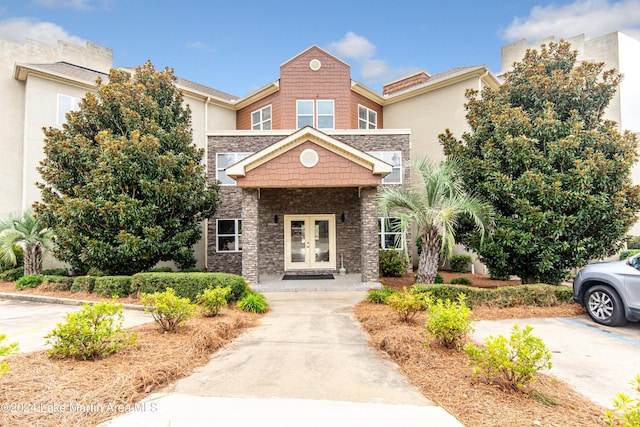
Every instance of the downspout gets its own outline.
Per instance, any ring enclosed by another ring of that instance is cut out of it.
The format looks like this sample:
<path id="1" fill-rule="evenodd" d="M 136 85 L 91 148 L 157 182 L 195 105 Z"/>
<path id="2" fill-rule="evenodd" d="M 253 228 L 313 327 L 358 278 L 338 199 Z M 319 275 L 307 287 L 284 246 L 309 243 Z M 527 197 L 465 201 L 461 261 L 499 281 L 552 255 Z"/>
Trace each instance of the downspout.
<path id="1" fill-rule="evenodd" d="M 205 101 L 204 108 L 204 148 L 205 170 L 208 179 L 208 166 L 209 162 L 208 157 L 208 140 L 207 136 L 208 126 L 208 105 L 210 101 L 211 97 L 207 97 Z M 208 268 L 208 250 L 209 246 L 208 233 L 208 219 L 204 219 L 204 230 L 205 250 L 204 254 L 205 272 Z"/>
<path id="2" fill-rule="evenodd" d="M 478 90 L 480 94 L 482 91 L 482 82 L 484 78 L 488 75 L 489 71 L 487 68 L 487 71 L 480 77 L 479 82 L 479 86 Z"/>

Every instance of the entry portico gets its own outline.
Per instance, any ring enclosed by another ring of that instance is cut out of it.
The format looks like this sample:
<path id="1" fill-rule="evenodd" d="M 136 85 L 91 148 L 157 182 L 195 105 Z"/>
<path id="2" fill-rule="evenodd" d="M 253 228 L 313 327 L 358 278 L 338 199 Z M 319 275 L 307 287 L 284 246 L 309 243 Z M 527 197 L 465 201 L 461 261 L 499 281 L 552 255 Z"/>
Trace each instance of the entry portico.
<path id="1" fill-rule="evenodd" d="M 305 127 L 226 168 L 226 175 L 234 179 L 242 193 L 242 274 L 251 284 L 260 282 L 260 273 L 277 274 L 287 272 L 303 273 L 336 272 L 342 261 L 353 271 L 360 272 L 365 282 L 378 280 L 378 248 L 376 207 L 373 199 L 383 178 L 392 172 L 392 165 L 311 127 Z"/>

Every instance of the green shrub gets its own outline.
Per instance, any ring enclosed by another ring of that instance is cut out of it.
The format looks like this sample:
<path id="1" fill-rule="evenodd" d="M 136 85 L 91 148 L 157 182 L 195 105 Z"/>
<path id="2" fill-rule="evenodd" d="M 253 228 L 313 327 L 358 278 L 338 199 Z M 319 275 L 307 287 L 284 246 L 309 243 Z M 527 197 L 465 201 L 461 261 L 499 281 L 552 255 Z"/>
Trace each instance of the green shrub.
<path id="1" fill-rule="evenodd" d="M 453 300 L 461 293 L 465 295 L 466 304 L 471 308 L 482 305 L 489 305 L 502 308 L 528 305 L 545 307 L 554 306 L 561 302 L 573 302 L 572 288 L 567 286 L 559 286 L 542 284 L 511 286 L 506 286 L 495 288 L 477 288 L 463 285 L 445 284 L 419 284 L 411 287 L 409 292 L 416 293 L 424 292 L 432 294 L 434 299 Z"/>
<path id="2" fill-rule="evenodd" d="M 188 298 L 181 297 L 176 295 L 174 289 L 169 287 L 163 292 L 156 292 L 152 294 L 142 293 L 140 301 L 146 312 L 151 314 L 155 322 L 159 324 L 164 331 L 169 332 L 175 331 L 178 327 L 183 325 L 186 320 L 194 315 L 196 306 L 195 304 L 191 304 Z"/>
<path id="3" fill-rule="evenodd" d="M 203 272 L 203 270 L 195 267 L 188 267 L 186 268 L 182 269 L 178 272 L 186 273 L 193 272 Z"/>
<path id="4" fill-rule="evenodd" d="M 16 264 L 12 264 L 3 261 L 0 256 L 0 272 L 16 268 L 23 267 L 24 255 L 22 247 L 18 245 L 14 245 L 13 250 L 16 260 Z"/>
<path id="5" fill-rule="evenodd" d="M 97 278 L 93 276 L 79 276 L 74 278 L 73 283 L 71 288 L 71 292 L 77 293 L 78 292 L 93 292 L 95 284 Z"/>
<path id="6" fill-rule="evenodd" d="M 471 285 L 472 283 L 471 279 L 464 277 L 457 277 L 459 278 L 455 278 L 451 279 L 451 284 L 466 285 Z"/>
<path id="7" fill-rule="evenodd" d="M 635 427 L 640 426 L 640 374 L 638 374 L 635 380 L 629 383 L 636 392 L 636 396 L 632 398 L 628 395 L 622 392 L 617 395 L 617 397 L 612 399 L 614 412 L 607 409 L 605 413 L 606 418 L 610 425 L 610 426 L 627 427 Z"/>
<path id="8" fill-rule="evenodd" d="M 640 249 L 640 236 L 628 236 L 627 245 L 627 249 Z"/>
<path id="9" fill-rule="evenodd" d="M 447 300 L 438 299 L 435 304 L 431 304 L 428 309 L 428 317 L 425 326 L 425 331 L 433 337 L 442 345 L 447 348 L 459 348 L 460 345 L 473 330 L 471 322 L 471 310 L 466 306 L 464 294 L 459 294 L 457 302 L 446 299 Z"/>
<path id="10" fill-rule="evenodd" d="M 148 269 L 147 272 L 171 272 L 173 271 L 171 267 L 169 266 L 165 266 L 161 267 L 156 267 Z"/>
<path id="11" fill-rule="evenodd" d="M 53 289 L 59 291 L 70 291 L 73 284 L 74 279 L 70 277 L 66 276 L 45 275 L 41 284 L 49 286 L 53 285 Z"/>
<path id="12" fill-rule="evenodd" d="M 640 253 L 640 249 L 628 249 L 621 252 L 619 258 L 621 260 L 627 259 L 628 258 L 639 253 Z"/>
<path id="13" fill-rule="evenodd" d="M 42 272 L 43 275 L 58 276 L 69 276 L 69 271 L 65 268 L 56 268 L 52 269 L 47 269 Z"/>
<path id="14" fill-rule="evenodd" d="M 403 251 L 389 250 L 379 250 L 379 268 L 380 274 L 384 277 L 401 277 L 406 273 L 407 263 Z"/>
<path id="15" fill-rule="evenodd" d="M 371 289 L 367 296 L 367 300 L 373 303 L 380 304 L 386 304 L 388 296 L 392 295 L 395 291 L 391 288 L 383 286 L 383 288 L 378 290 L 379 289 Z"/>
<path id="16" fill-rule="evenodd" d="M 6 270 L 4 272 L 0 273 L 0 280 L 5 281 L 10 281 L 14 282 L 16 281 L 24 275 L 24 269 L 21 267 L 17 268 Z"/>
<path id="17" fill-rule="evenodd" d="M 498 377 L 517 390 L 530 383 L 535 381 L 535 373 L 552 368 L 551 353 L 547 348 L 542 339 L 531 335 L 532 327 L 528 326 L 521 330 L 517 324 L 512 327 L 512 333 L 508 339 L 501 335 L 495 337 L 491 336 L 485 339 L 486 348 L 478 348 L 470 342 L 465 347 L 465 351 L 469 356 L 471 365 L 475 365 L 474 374 L 483 373 L 487 379 Z"/>
<path id="18" fill-rule="evenodd" d="M 96 294 L 112 298 L 115 297 L 124 297 L 130 295 L 132 278 L 131 276 L 101 276 L 95 278 L 94 288 L 93 290 Z"/>
<path id="19" fill-rule="evenodd" d="M 221 288 L 212 288 L 206 289 L 198 296 L 197 300 L 201 307 L 201 312 L 206 316 L 214 316 L 218 315 L 221 309 L 227 305 L 227 298 L 231 291 L 231 288 L 227 287 Z"/>
<path id="20" fill-rule="evenodd" d="M 18 279 L 15 284 L 15 288 L 19 290 L 25 290 L 23 289 L 33 288 L 37 287 L 42 284 L 44 276 L 41 274 L 31 274 L 29 275 L 23 276 Z"/>
<path id="21" fill-rule="evenodd" d="M 418 313 L 427 309 L 431 302 L 431 295 L 427 293 L 414 293 L 408 292 L 405 288 L 404 292 L 396 292 L 387 297 L 387 305 L 395 311 L 401 321 L 406 322 L 412 321 Z"/>
<path id="22" fill-rule="evenodd" d="M 169 287 L 173 288 L 178 296 L 185 297 L 195 302 L 198 295 L 208 288 L 230 287 L 231 291 L 229 299 L 231 301 L 237 300 L 243 293 L 247 291 L 247 285 L 243 277 L 238 275 L 223 273 L 138 273 L 132 277 L 131 288 L 131 294 L 161 292 Z"/>
<path id="23" fill-rule="evenodd" d="M 455 272 L 466 272 L 469 270 L 472 260 L 471 256 L 467 254 L 456 254 L 451 257 L 450 264 L 451 270 Z"/>
<path id="24" fill-rule="evenodd" d="M 3 358 L 17 352 L 18 350 L 18 343 L 16 342 L 6 345 L 1 345 L 2 341 L 6 339 L 6 334 L 0 334 L 0 358 Z M 10 368 L 8 363 L 0 360 L 0 379 L 5 373 L 10 372 Z"/>
<path id="25" fill-rule="evenodd" d="M 245 293 L 240 299 L 237 304 L 238 309 L 248 312 L 259 313 L 265 313 L 268 309 L 268 304 L 266 298 L 262 294 L 251 291 Z"/>
<path id="26" fill-rule="evenodd" d="M 111 301 L 102 301 L 93 305 L 85 303 L 81 311 L 67 313 L 64 323 L 59 323 L 54 330 L 45 336 L 48 344 L 53 345 L 49 353 L 50 357 L 59 358 L 72 357 L 79 360 L 98 359 L 117 352 L 122 348 L 126 348 L 135 344 L 137 339 L 136 334 L 127 334 L 121 331 L 124 318 L 121 305 Z"/>
<path id="27" fill-rule="evenodd" d="M 97 268 L 95 267 L 90 267 L 86 272 L 86 276 L 99 277 L 104 276 L 104 273 Z"/>

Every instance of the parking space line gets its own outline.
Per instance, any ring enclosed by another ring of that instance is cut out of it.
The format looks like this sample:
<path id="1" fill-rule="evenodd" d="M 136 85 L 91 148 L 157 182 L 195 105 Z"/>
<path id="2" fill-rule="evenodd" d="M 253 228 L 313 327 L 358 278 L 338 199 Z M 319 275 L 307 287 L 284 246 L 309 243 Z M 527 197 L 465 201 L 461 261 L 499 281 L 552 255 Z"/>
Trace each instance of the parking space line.
<path id="1" fill-rule="evenodd" d="M 567 318 L 557 317 L 556 319 L 561 321 L 567 323 L 581 327 L 601 334 L 607 336 L 638 346 L 640 346 L 640 341 L 635 340 L 613 333 L 608 331 L 604 331 L 598 328 L 584 324 L 580 322 Z"/>

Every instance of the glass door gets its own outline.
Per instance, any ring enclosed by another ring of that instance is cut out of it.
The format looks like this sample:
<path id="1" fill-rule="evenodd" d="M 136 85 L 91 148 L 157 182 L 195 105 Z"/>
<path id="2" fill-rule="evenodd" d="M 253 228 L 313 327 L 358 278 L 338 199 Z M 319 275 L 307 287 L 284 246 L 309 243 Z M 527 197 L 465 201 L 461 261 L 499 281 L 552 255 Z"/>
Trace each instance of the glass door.
<path id="1" fill-rule="evenodd" d="M 285 215 L 285 270 L 306 269 L 336 269 L 335 243 L 335 215 Z"/>

